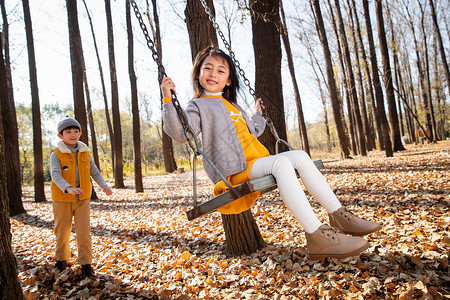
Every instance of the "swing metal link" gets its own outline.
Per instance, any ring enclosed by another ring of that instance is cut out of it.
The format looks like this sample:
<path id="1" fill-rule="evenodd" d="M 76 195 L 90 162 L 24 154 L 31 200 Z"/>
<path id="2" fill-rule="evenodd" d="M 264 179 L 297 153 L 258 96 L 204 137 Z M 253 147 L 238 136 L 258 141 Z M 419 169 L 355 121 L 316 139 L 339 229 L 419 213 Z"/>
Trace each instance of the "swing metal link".
<path id="1" fill-rule="evenodd" d="M 214 28 L 221 39 L 225 47 L 229 53 L 232 60 L 239 72 L 239 74 L 243 79 L 244 84 L 248 87 L 249 91 L 249 92 L 256 102 L 257 97 L 255 91 L 251 86 L 250 80 L 246 77 L 244 70 L 240 67 L 240 62 L 236 59 L 235 54 L 231 48 L 231 46 L 225 37 L 218 24 L 215 20 L 215 18 L 211 11 L 206 2 L 206 0 L 200 0 L 201 3 L 213 27 Z M 263 114 L 266 118 L 265 111 L 265 109 Z"/>
<path id="2" fill-rule="evenodd" d="M 130 0 L 130 3 L 133 8 L 137 19 L 138 19 L 139 25 L 142 30 L 147 43 L 148 48 L 152 51 L 152 58 L 156 63 L 158 67 L 159 74 L 158 79 L 161 84 L 163 78 L 167 76 L 165 69 L 160 60 L 157 52 L 155 48 L 155 44 L 152 39 L 151 39 L 145 23 L 144 22 L 142 16 L 136 3 L 134 0 Z M 182 111 L 181 106 L 178 100 L 175 92 L 171 91 L 172 97 L 172 102 L 175 108 L 181 122 L 186 138 L 188 141 L 189 145 L 195 154 L 198 157 L 198 143 L 195 135 L 192 129 L 189 125 L 187 119 Z M 195 144 L 191 144 L 193 139 Z"/>
<path id="3" fill-rule="evenodd" d="M 237 199 L 241 197 L 240 193 L 234 189 L 228 181 L 211 160 L 200 148 L 197 138 L 189 124 L 178 100 L 175 92 L 171 89 L 172 101 L 171 101 L 175 108 L 181 123 L 187 141 L 194 154 L 193 157 L 193 206 L 197 207 L 196 171 L 196 158 L 201 155 L 209 163 L 216 173 L 226 185 L 235 199 Z M 135 0 L 129 0 L 137 18 L 141 29 L 142 30 L 147 43 L 148 48 L 152 51 L 152 57 L 158 66 L 159 76 L 158 80 L 161 84 L 163 78 L 167 76 L 165 69 L 155 48 L 155 43 L 151 38 Z M 193 139 L 194 145 L 192 142 Z"/>
<path id="4" fill-rule="evenodd" d="M 201 3 L 213 27 L 221 39 L 225 47 L 229 53 L 232 60 L 239 72 L 239 74 L 243 79 L 244 84 L 248 87 L 249 92 L 256 102 L 257 99 L 256 92 L 251 86 L 251 84 L 249 80 L 246 76 L 244 71 L 241 67 L 239 61 L 235 57 L 235 53 L 233 52 L 229 43 L 226 39 L 218 24 L 215 20 L 215 18 L 211 10 L 208 6 L 205 0 L 199 0 Z M 278 155 L 278 146 L 281 142 L 292 150 L 295 150 L 288 142 L 280 138 L 278 134 L 272 121 L 268 115 L 264 107 L 260 107 L 262 108 L 262 115 L 266 120 L 268 126 L 271 132 L 276 140 L 276 152 Z"/>

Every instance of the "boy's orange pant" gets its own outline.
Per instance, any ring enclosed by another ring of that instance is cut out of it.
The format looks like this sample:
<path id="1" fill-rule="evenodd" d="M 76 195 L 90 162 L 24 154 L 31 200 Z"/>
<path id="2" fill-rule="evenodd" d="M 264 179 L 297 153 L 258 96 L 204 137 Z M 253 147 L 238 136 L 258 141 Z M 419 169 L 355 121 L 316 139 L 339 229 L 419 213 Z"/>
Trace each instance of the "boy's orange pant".
<path id="1" fill-rule="evenodd" d="M 74 220 L 78 251 L 78 263 L 81 265 L 92 263 L 92 250 L 90 230 L 90 199 L 80 200 L 77 199 L 75 202 L 65 202 L 53 201 L 53 211 L 55 223 L 56 247 L 56 260 L 69 260 L 71 255 L 70 248 L 70 237 L 72 226 L 72 216 Z"/>

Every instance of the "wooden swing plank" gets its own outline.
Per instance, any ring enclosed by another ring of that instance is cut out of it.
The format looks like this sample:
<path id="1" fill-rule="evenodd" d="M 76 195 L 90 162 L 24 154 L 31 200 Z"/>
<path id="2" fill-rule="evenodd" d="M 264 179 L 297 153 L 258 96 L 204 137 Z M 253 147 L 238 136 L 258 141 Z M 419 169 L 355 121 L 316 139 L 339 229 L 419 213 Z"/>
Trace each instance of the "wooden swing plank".
<path id="1" fill-rule="evenodd" d="M 209 213 L 225 205 L 234 201 L 235 199 L 230 191 L 227 191 L 191 209 L 186 212 L 188 220 L 192 220 L 201 216 Z M 263 194 L 277 188 L 277 184 L 275 179 L 272 175 L 268 175 L 263 177 L 254 179 L 243 183 L 239 185 L 234 188 L 240 195 L 244 196 L 250 193 L 259 191 Z M 313 162 L 317 168 L 321 168 L 324 166 L 322 160 L 317 160 Z"/>

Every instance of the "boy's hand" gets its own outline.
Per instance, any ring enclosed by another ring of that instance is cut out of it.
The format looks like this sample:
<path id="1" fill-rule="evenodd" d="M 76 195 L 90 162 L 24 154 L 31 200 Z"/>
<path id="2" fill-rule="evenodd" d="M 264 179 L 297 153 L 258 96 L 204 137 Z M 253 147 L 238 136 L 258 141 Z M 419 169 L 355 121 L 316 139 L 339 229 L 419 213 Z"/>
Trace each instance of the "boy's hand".
<path id="1" fill-rule="evenodd" d="M 108 187 L 103 187 L 102 190 L 106 195 L 111 195 L 112 194 L 112 190 Z"/>
<path id="2" fill-rule="evenodd" d="M 84 190 L 80 188 L 76 188 L 70 187 L 66 189 L 67 192 L 71 194 L 76 195 L 83 194 L 84 192 Z"/>

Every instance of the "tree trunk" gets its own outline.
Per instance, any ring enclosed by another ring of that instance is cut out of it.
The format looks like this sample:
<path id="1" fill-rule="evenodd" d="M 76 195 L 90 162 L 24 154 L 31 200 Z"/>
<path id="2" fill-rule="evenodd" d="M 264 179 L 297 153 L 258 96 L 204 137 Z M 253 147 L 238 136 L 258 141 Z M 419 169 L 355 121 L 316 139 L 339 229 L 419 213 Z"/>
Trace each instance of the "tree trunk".
<path id="1" fill-rule="evenodd" d="M 142 167 L 141 160 L 142 162 L 141 147 L 141 140 L 139 110 L 138 98 L 137 85 L 137 81 L 135 72 L 134 67 L 134 53 L 133 36 L 131 20 L 130 3 L 128 0 L 126 0 L 126 22 L 127 26 L 128 48 L 128 69 L 130 81 L 131 89 L 132 114 L 133 124 L 133 134 L 134 156 L 134 167 L 135 189 L 136 193 L 143 193 L 142 171 Z"/>
<path id="2" fill-rule="evenodd" d="M 3 122 L 3 105 L 0 105 L 0 299 L 9 299 L 13 300 L 18 299 L 25 299 L 18 277 L 18 273 L 17 262 L 12 249 L 11 244 L 10 216 L 9 212 L 8 203 L 9 203 L 7 186 L 7 177 L 10 175 L 7 173 L 5 152 L 7 152 L 5 145 Z M 8 96 L 6 72 L 5 63 L 3 59 L 3 55 L 0 55 L 0 93 L 1 103 L 7 102 Z M 0 49 L 2 49 L 2 42 L 0 38 Z M 2 3 L 2 7 L 4 7 L 4 3 Z"/>
<path id="3" fill-rule="evenodd" d="M 108 43 L 109 61 L 110 69 L 111 91 L 113 124 L 114 138 L 114 151 L 115 157 L 114 162 L 115 188 L 124 188 L 123 173 L 123 162 L 122 139 L 122 135 L 120 115 L 119 102 L 118 87 L 115 57 L 114 44 L 113 27 L 110 3 L 110 0 L 105 0 L 105 5 L 107 24 Z"/>
<path id="4" fill-rule="evenodd" d="M 378 29 L 378 34 L 383 63 L 384 75 L 384 83 L 386 91 L 392 133 L 393 151 L 400 151 L 405 150 L 401 141 L 400 131 L 394 91 L 390 64 L 389 53 L 387 43 L 383 17 L 382 10 L 382 5 L 381 0 L 375 0 L 375 4 Z"/>
<path id="5" fill-rule="evenodd" d="M 337 14 L 339 33 L 340 38 L 342 42 L 342 46 L 344 51 L 344 61 L 346 65 L 349 85 L 350 93 L 350 99 L 352 102 L 352 114 L 355 119 L 356 139 L 358 142 L 358 146 L 361 156 L 367 156 L 367 151 L 365 137 L 361 115 L 359 106 L 353 69 L 352 67 L 349 48 L 345 30 L 341 12 L 339 2 L 338 0 L 334 0 Z"/>
<path id="6" fill-rule="evenodd" d="M 84 96 L 84 87 L 88 98 L 89 94 L 88 86 L 83 51 L 78 21 L 77 2 L 76 0 L 66 0 L 68 19 L 68 25 L 72 74 L 75 119 L 79 122 L 81 126 L 82 135 L 79 139 L 87 145 L 89 145 L 89 141 L 87 123 L 86 106 Z M 98 199 L 94 187 L 92 187 L 92 199 Z M 91 133 L 95 142 L 95 130 L 93 130 L 93 123 L 91 123 Z M 97 162 L 96 163 L 98 166 L 98 155 L 96 155 Z M 89 102 L 89 108 L 90 106 L 90 100 Z"/>
<path id="7" fill-rule="evenodd" d="M 172 139 L 168 136 L 164 130 L 160 130 L 162 131 L 162 145 L 165 168 L 165 171 L 171 173 L 177 170 L 177 165 L 175 159 Z M 159 16 L 157 10 L 156 0 L 152 0 L 153 12 L 153 18 L 155 26 L 155 32 L 154 41 L 156 41 L 156 49 L 159 57 L 162 61 L 162 46 L 161 42 L 160 29 Z M 162 105 L 162 94 L 160 90 L 161 107 Z M 158 78 L 162 79 L 162 74 L 159 74 Z M 148 10 L 148 16 L 150 16 L 150 12 Z M 161 127 L 162 129 L 164 124 L 163 123 Z M 150 24 L 152 24 L 150 21 L 149 19 Z M 160 73 L 160 70 L 157 71 Z"/>
<path id="8" fill-rule="evenodd" d="M 378 64 L 376 55 L 374 42 L 372 32 L 372 27 L 370 19 L 369 9 L 369 5 L 367 0 L 362 0 L 363 4 L 364 12 L 364 16 L 366 25 L 366 29 L 368 37 L 369 48 L 373 82 L 375 91 L 375 95 L 377 112 L 376 117 L 379 118 L 379 122 L 381 126 L 381 135 L 379 135 L 379 140 L 380 148 L 385 150 L 386 157 L 392 157 L 393 153 L 392 144 L 389 135 L 389 125 L 386 116 L 382 89 L 380 79 L 378 73 Z"/>
<path id="9" fill-rule="evenodd" d="M 83 83 L 84 71 L 82 46 L 77 14 L 77 0 L 66 0 L 68 19 L 68 25 L 70 48 L 70 52 L 72 72 L 73 91 L 74 101 L 74 107 L 75 119 L 80 123 L 81 127 L 82 135 L 80 139 L 83 142 L 88 145 L 88 134 L 87 123 L 86 108 L 84 96 L 84 88 Z"/>
<path id="10" fill-rule="evenodd" d="M 328 117 L 328 112 L 326 98 L 324 91 L 322 87 L 321 79 L 317 70 L 315 66 L 316 64 L 322 77 L 325 83 L 326 79 L 321 67 L 316 56 L 315 57 L 314 52 L 311 47 L 311 43 L 309 41 L 308 35 L 303 31 L 301 39 L 306 42 L 306 46 L 308 54 L 310 58 L 311 64 L 319 89 L 322 106 L 324 115 L 324 119 L 325 131 L 327 139 L 327 152 L 332 152 L 331 145 L 331 138 Z"/>
<path id="11" fill-rule="evenodd" d="M 359 30 L 359 23 L 357 19 L 357 15 L 352 13 L 356 10 L 350 2 L 350 0 L 347 0 L 349 16 L 351 24 L 350 28 L 351 32 L 352 41 L 356 63 L 356 70 L 357 80 L 359 92 L 359 99 L 360 109 L 362 120 L 362 131 L 364 135 L 366 145 L 366 149 L 370 151 L 375 147 L 371 144 L 371 140 L 370 135 L 371 134 L 367 115 L 366 100 L 364 89 L 364 83 L 361 69 L 360 56 L 357 38 L 356 35 L 356 31 Z"/>
<path id="12" fill-rule="evenodd" d="M 338 139 L 341 151 L 341 158 L 350 158 L 348 140 L 345 133 L 344 125 L 341 114 L 340 115 L 341 108 L 334 75 L 332 61 L 324 24 L 320 6 L 319 0 L 310 0 L 311 8 L 314 15 L 316 28 L 319 36 L 324 54 L 324 57 L 326 65 L 328 85 L 329 93 L 331 101 Z"/>
<path id="13" fill-rule="evenodd" d="M 426 91 L 428 99 L 429 110 L 427 112 L 427 118 L 430 117 L 431 118 L 430 123 L 430 127 L 429 125 L 428 129 L 430 131 L 430 135 L 434 141 L 438 140 L 437 139 L 436 124 L 434 111 L 432 94 L 431 83 L 430 69 L 429 62 L 428 48 L 427 35 L 425 31 L 425 26 L 424 22 L 425 18 L 425 14 L 423 10 L 422 5 L 419 1 L 417 1 L 421 12 L 421 28 L 424 47 L 423 48 L 424 57 L 425 57 L 424 63 L 426 83 Z"/>
<path id="14" fill-rule="evenodd" d="M 89 21 L 94 44 L 95 51 L 97 59 L 100 77 L 102 88 L 102 92 L 105 108 L 105 117 L 107 125 L 111 143 L 111 156 L 113 168 L 114 171 L 114 138 L 113 131 L 109 111 L 106 91 L 104 78 L 102 66 L 99 54 L 93 25 L 91 17 L 85 1 L 83 1 Z M 100 163 L 96 166 L 100 169 Z"/>
<path id="15" fill-rule="evenodd" d="M 302 149 L 310 155 L 310 150 L 305 122 L 304 117 L 302 105 L 298 84 L 296 79 L 293 60 L 287 28 L 285 16 L 284 11 L 281 0 L 280 1 L 281 29 L 280 35 L 281 35 L 287 58 L 289 71 L 290 73 L 294 91 L 296 107 L 297 107 L 297 117 Z"/>
<path id="16" fill-rule="evenodd" d="M 15 108 L 10 65 L 9 48 L 9 42 L 8 25 L 4 0 L 0 0 L 3 20 L 3 36 L 5 44 L 2 45 L 3 39 L 0 43 L 0 50 L 4 49 L 5 57 L 4 61 L 5 73 L 5 80 L 1 82 L 2 89 L 1 90 L 1 108 L 4 132 L 5 144 L 5 152 L 6 160 L 10 163 L 6 164 L 7 180 L 7 187 L 9 202 L 9 207 L 10 215 L 13 216 L 26 212 L 23 206 L 21 184 L 20 157 L 18 137 L 18 130 L 16 113 Z"/>
<path id="17" fill-rule="evenodd" d="M 226 238 L 226 244 L 231 254 L 239 255 L 244 252 L 250 254 L 262 248 L 264 244 L 256 223 L 252 215 L 250 210 L 240 214 L 232 215 L 222 215 L 223 225 Z M 200 12 L 206 16 L 206 13 L 198 10 L 203 10 L 202 6 L 198 7 L 200 1 L 196 0 L 188 0 L 185 12 L 186 16 L 186 23 L 189 35 L 193 60 L 197 52 L 208 46 L 212 42 L 217 46 L 217 39 L 215 32 L 208 18 L 205 23 L 199 22 Z M 208 1 L 210 10 L 214 13 L 214 8 L 212 5 L 212 1 Z"/>
<path id="18" fill-rule="evenodd" d="M 193 62 L 197 54 L 202 50 L 212 44 L 218 46 L 217 36 L 215 30 L 212 25 L 204 9 L 199 0 L 187 0 L 185 12 L 187 29 L 189 34 L 191 53 Z M 214 6 L 212 0 L 206 0 L 206 2 L 211 11 L 212 15 L 215 15 L 215 11 Z"/>
<path id="19" fill-rule="evenodd" d="M 46 201 L 44 189 L 43 153 L 42 150 L 42 130 L 40 112 L 40 108 L 38 87 L 34 45 L 32 29 L 32 24 L 28 0 L 22 0 L 23 5 L 25 26 L 27 43 L 29 67 L 32 102 L 33 137 L 34 168 L 35 202 L 41 202 Z"/>
<path id="20" fill-rule="evenodd" d="M 429 0 L 429 1 L 431 8 L 431 13 L 433 21 L 434 30 L 437 37 L 437 42 L 438 42 L 441 59 L 446 77 L 447 83 L 448 92 L 450 95 L 450 74 L 449 67 L 447 61 L 445 52 L 441 33 L 439 27 L 437 19 L 436 12 L 433 0 Z"/>
<path id="21" fill-rule="evenodd" d="M 368 61 L 362 37 L 360 25 L 355 0 L 352 0 L 352 8 L 355 16 L 356 32 L 359 44 L 360 51 L 364 65 L 364 70 L 367 80 L 369 87 L 367 91 L 366 95 L 368 95 L 370 100 L 369 111 L 370 112 L 367 117 L 368 123 L 368 128 L 366 128 L 366 132 L 368 144 L 368 149 L 375 149 L 375 138 L 373 130 L 373 122 L 370 116 L 374 116 L 374 112 L 376 112 L 376 108 L 374 96 L 373 91 L 373 85 L 372 78 L 368 64 Z M 375 125 L 379 134 L 381 132 L 381 128 L 379 123 L 379 119 L 375 117 Z M 378 135 L 381 136 L 381 134 Z"/>
<path id="22" fill-rule="evenodd" d="M 263 99 L 268 117 L 272 122 L 281 139 L 287 140 L 283 95 L 282 94 L 281 65 L 281 48 L 280 33 L 277 27 L 280 23 L 279 6 L 279 1 L 259 0 L 251 0 L 249 3 L 251 13 L 253 40 L 253 46 L 255 61 L 255 89 L 257 96 Z M 271 154 L 275 153 L 276 146 L 276 142 L 270 131 L 266 130 L 259 138 Z M 286 145 L 281 144 L 280 153 L 289 149 Z"/>
<path id="23" fill-rule="evenodd" d="M 438 120 L 438 135 L 440 140 L 445 140 L 445 123 L 446 117 L 445 110 L 446 112 L 445 105 L 445 97 L 443 87 L 440 81 L 438 67 L 438 55 L 437 44 L 435 41 L 433 44 L 434 61 L 433 65 L 434 81 L 435 82 L 434 86 L 435 96 L 437 100 L 437 104 L 438 110 L 437 114 Z M 437 39 L 436 34 L 434 34 L 434 38 Z"/>
<path id="24" fill-rule="evenodd" d="M 337 23 L 334 14 L 332 5 L 330 0 L 328 0 L 329 11 L 331 18 L 330 22 L 334 31 L 336 38 L 338 57 L 339 62 L 342 72 L 342 83 L 344 91 L 342 98 L 346 100 L 347 106 L 346 104 L 348 119 L 348 131 L 345 121 L 345 114 L 343 111 L 343 105 L 341 104 L 341 113 L 343 120 L 344 126 L 344 130 L 349 133 L 350 139 L 349 141 L 352 152 L 353 155 L 357 155 L 357 150 L 355 128 L 354 120 L 352 112 L 352 104 L 350 98 L 349 84 L 347 80 L 347 72 L 345 66 L 343 57 L 342 50 L 341 42 L 339 38 L 339 33 L 337 27 Z"/>
<path id="25" fill-rule="evenodd" d="M 261 249 L 266 245 L 261 235 L 258 227 L 250 210 L 248 210 L 239 214 L 227 215 L 222 214 L 222 219 L 227 245 L 227 249 L 232 254 L 237 256 L 244 254 L 249 255 Z"/>

